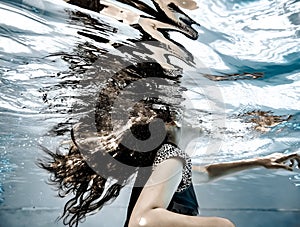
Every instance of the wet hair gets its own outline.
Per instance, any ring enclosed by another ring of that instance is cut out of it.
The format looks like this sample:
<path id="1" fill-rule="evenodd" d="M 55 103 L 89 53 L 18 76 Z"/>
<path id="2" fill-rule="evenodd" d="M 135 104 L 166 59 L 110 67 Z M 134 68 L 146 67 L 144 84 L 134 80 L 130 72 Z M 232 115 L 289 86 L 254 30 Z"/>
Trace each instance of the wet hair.
<path id="1" fill-rule="evenodd" d="M 106 89 L 100 91 L 94 115 L 96 132 L 91 132 L 90 127 L 91 121 L 85 119 L 79 124 L 73 127 L 71 134 L 72 142 L 69 150 L 65 153 L 58 150 L 53 152 L 43 148 L 48 157 L 38 161 L 38 165 L 50 173 L 49 183 L 55 185 L 58 191 L 58 194 L 61 198 L 71 194 L 75 195 L 65 204 L 62 216 L 60 217 L 65 225 L 72 226 L 78 226 L 80 221 L 84 221 L 87 215 L 93 214 L 100 210 L 104 205 L 109 204 L 119 195 L 120 191 L 128 182 L 139 167 L 147 167 L 152 166 L 156 153 L 159 148 L 168 138 L 167 134 L 159 134 L 165 136 L 154 148 L 146 152 L 140 152 L 140 149 L 136 143 L 130 139 L 132 135 L 139 141 L 147 140 L 151 137 L 151 133 L 149 129 L 150 125 L 161 119 L 165 123 L 171 122 L 174 117 L 174 111 L 170 110 L 171 105 L 156 98 L 151 98 L 147 97 L 139 101 L 132 107 L 128 119 L 118 120 L 116 125 L 111 116 L 115 110 L 112 107 L 117 92 L 118 93 L 123 89 L 120 85 L 122 80 L 128 85 L 130 81 L 136 81 L 142 78 L 137 72 L 140 71 L 144 73 L 144 77 L 150 74 L 159 77 L 165 75 L 161 65 L 150 63 L 142 63 L 135 66 L 130 66 L 113 76 L 106 85 Z M 126 103 L 126 91 L 122 96 L 123 98 L 122 103 Z M 174 86 L 172 79 L 165 86 Z M 159 93 L 162 97 L 170 94 Z M 122 128 L 125 124 L 129 124 L 127 128 Z M 161 92 L 165 92 L 166 90 L 161 89 Z"/>
<path id="2" fill-rule="evenodd" d="M 78 226 L 79 221 L 83 220 L 87 214 L 101 209 L 104 205 L 118 196 L 121 189 L 124 185 L 119 183 L 115 183 L 109 186 L 104 195 L 103 194 L 105 190 L 105 186 L 108 182 L 108 180 L 95 172 L 84 160 L 77 147 L 72 145 L 67 154 L 62 154 L 59 152 L 54 153 L 44 148 L 42 149 L 51 157 L 42 161 L 39 161 L 39 166 L 51 173 L 49 183 L 55 185 L 58 191 L 58 196 L 62 198 L 70 194 L 75 195 L 65 204 L 62 216 L 60 217 L 65 225 L 74 226 Z"/>
<path id="3" fill-rule="evenodd" d="M 55 185 L 58 192 L 58 196 L 63 198 L 70 194 L 75 195 L 65 204 L 63 213 L 60 219 L 63 219 L 64 224 L 70 226 L 78 226 L 79 222 L 85 219 L 86 215 L 95 213 L 101 209 L 104 205 L 109 204 L 119 195 L 121 189 L 128 183 L 138 167 L 147 167 L 152 165 L 157 150 L 146 152 L 132 151 L 120 143 L 115 150 L 108 152 L 101 150 L 97 151 L 94 156 L 85 157 L 74 139 L 74 130 L 71 130 L 73 141 L 67 153 L 59 151 L 53 152 L 45 148 L 42 149 L 48 154 L 48 158 L 38 161 L 39 166 L 51 173 L 49 180 L 49 184 Z M 132 133 L 139 139 L 143 140 L 149 137 L 148 125 L 142 124 L 134 124 L 130 130 L 124 132 L 123 138 L 126 139 L 128 134 Z M 116 162 L 111 162 L 113 156 Z M 118 162 L 125 165 L 117 165 Z M 157 147 L 161 147 L 159 143 Z M 86 161 L 88 157 L 90 160 Z M 92 165 L 90 161 L 94 162 Z M 127 168 L 129 166 L 132 168 Z"/>

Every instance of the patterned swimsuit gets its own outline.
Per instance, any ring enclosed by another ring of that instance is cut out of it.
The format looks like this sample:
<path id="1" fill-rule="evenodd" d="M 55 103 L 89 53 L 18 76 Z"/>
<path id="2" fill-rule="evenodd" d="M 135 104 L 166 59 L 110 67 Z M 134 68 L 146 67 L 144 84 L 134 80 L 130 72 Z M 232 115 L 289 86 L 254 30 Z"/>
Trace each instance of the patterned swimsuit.
<path id="1" fill-rule="evenodd" d="M 186 153 L 180 149 L 176 145 L 169 143 L 167 143 L 162 145 L 160 149 L 157 152 L 153 165 L 153 170 L 160 163 L 170 158 L 181 158 L 185 161 L 184 166 L 182 172 L 182 179 L 177 189 L 172 198 L 167 210 L 178 213 L 187 215 L 194 216 L 198 215 L 198 204 L 195 193 L 194 188 L 192 184 L 192 166 L 190 157 Z M 124 227 L 127 227 L 128 225 L 131 214 L 137 200 L 143 188 L 136 185 L 144 185 L 147 181 L 151 174 L 151 172 L 146 169 L 141 168 L 138 172 L 135 183 L 135 185 L 132 190 L 127 212 L 127 218 Z"/>

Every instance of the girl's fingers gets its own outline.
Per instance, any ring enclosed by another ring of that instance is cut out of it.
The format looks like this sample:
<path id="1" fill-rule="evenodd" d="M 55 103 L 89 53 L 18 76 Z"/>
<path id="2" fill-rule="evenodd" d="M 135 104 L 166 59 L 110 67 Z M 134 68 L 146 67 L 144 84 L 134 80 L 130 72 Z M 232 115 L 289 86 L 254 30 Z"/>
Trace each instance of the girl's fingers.
<path id="1" fill-rule="evenodd" d="M 269 169 L 283 169 L 291 171 L 293 171 L 293 168 L 285 164 L 275 162 L 271 162 L 268 166 L 265 166 Z"/>
<path id="2" fill-rule="evenodd" d="M 293 171 L 293 168 L 284 164 L 274 164 L 273 166 L 276 168 L 281 169 L 285 169 L 289 171 Z"/>
<path id="3" fill-rule="evenodd" d="M 286 155 L 282 157 L 276 159 L 276 162 L 279 163 L 286 161 L 290 159 L 296 159 L 299 163 L 300 159 L 300 155 L 297 154 L 297 153 L 293 153 L 295 154 Z"/>

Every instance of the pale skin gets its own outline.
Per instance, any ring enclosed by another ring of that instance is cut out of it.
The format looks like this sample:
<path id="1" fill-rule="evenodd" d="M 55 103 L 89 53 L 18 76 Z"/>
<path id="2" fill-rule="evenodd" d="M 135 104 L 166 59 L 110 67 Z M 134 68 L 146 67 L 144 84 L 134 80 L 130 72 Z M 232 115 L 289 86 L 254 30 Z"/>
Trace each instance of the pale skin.
<path id="1" fill-rule="evenodd" d="M 179 158 L 170 158 L 159 164 L 153 171 L 141 193 L 136 203 L 129 221 L 129 227 L 231 227 L 236 226 L 226 218 L 214 217 L 188 216 L 171 212 L 166 209 L 182 178 L 182 169 L 185 162 Z M 287 155 L 279 153 L 274 153 L 274 154 L 267 156 L 254 159 L 250 159 L 232 162 L 214 164 L 203 166 L 193 166 L 193 182 L 197 184 L 211 181 L 249 168 L 264 167 L 270 169 L 282 169 L 291 171 L 296 160 L 300 166 L 300 154 L 293 154 Z M 176 143 L 182 150 L 184 142 L 180 142 L 177 135 L 180 128 L 174 125 L 167 125 L 167 129 L 173 136 L 170 142 Z M 291 161 L 290 165 L 286 164 L 287 161 Z"/>

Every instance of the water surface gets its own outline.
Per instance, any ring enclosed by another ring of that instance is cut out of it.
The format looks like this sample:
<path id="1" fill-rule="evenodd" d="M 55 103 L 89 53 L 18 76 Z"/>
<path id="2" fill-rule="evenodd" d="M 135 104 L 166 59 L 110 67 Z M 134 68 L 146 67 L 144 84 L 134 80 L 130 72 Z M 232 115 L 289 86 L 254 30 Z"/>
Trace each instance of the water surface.
<path id="1" fill-rule="evenodd" d="M 300 18 L 298 1 L 196 1 L 142 1 L 102 1 L 90 8 L 86 5 L 77 6 L 60 1 L 10 1 L 2 0 L 0 4 L 0 121 L 1 128 L 0 145 L 0 215 L 6 226 L 54 226 L 53 221 L 59 213 L 64 201 L 54 198 L 55 194 L 45 182 L 48 176 L 34 164 L 41 154 L 39 143 L 55 151 L 62 142 L 70 140 L 69 132 L 73 124 L 89 112 L 89 107 L 93 104 L 103 82 L 91 74 L 96 66 L 105 73 L 100 75 L 106 78 L 123 67 L 143 61 L 157 61 L 171 74 L 182 73 L 181 85 L 188 89 L 185 94 L 194 110 L 190 112 L 190 122 L 202 126 L 202 137 L 197 140 L 194 163 L 206 163 L 228 161 L 265 155 L 275 152 L 289 153 L 299 151 L 299 114 L 300 59 L 299 50 Z M 204 214 L 212 215 L 219 214 L 231 217 L 243 226 L 251 219 L 247 212 L 260 212 L 273 218 L 272 213 L 281 210 L 281 214 L 275 214 L 278 226 L 297 225 L 295 220 L 299 219 L 299 169 L 292 173 L 258 169 L 230 177 L 225 180 L 201 187 L 196 191 Z M 114 205 L 122 210 L 126 205 L 126 194 Z M 95 225 L 93 217 L 86 225 Z M 270 221 L 264 226 L 273 226 L 275 222 Z M 39 215 L 46 218 L 44 222 L 39 219 Z M 253 191 L 258 195 L 253 199 Z M 242 212 L 235 216 L 233 212 Z M 39 221 L 30 223 L 30 219 Z M 106 214 L 112 212 L 107 208 Z"/>

